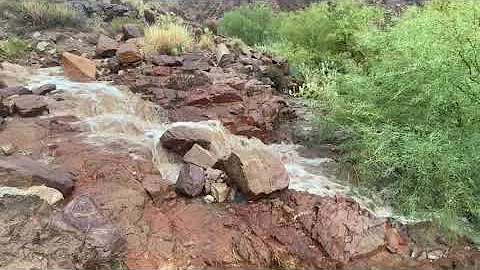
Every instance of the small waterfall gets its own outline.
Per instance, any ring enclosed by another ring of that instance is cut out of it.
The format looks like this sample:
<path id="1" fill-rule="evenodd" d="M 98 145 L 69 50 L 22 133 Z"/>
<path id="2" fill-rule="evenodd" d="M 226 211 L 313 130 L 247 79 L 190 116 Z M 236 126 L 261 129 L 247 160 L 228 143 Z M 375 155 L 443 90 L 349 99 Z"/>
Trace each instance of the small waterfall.
<path id="1" fill-rule="evenodd" d="M 188 122 L 181 122 L 169 123 L 162 108 L 125 89 L 119 88 L 107 82 L 101 82 L 81 83 L 73 82 L 63 76 L 60 68 L 39 69 L 31 78 L 27 86 L 31 88 L 50 83 L 57 85 L 57 90 L 64 99 L 60 104 L 56 103 L 51 111 L 51 115 L 72 115 L 81 120 L 75 124 L 88 134 L 89 142 L 93 143 L 110 142 L 121 140 L 137 145 L 142 145 L 151 149 L 154 163 L 165 178 L 173 180 L 177 178 L 181 164 L 174 163 L 168 152 L 157 146 L 160 137 L 170 126 L 185 125 L 205 128 L 224 133 L 228 143 L 232 145 L 240 143 L 247 138 L 229 135 L 218 121 Z M 274 144 L 268 146 L 272 151 L 280 155 L 291 178 L 290 188 L 301 191 L 306 191 L 313 194 L 324 195 L 344 194 L 352 196 L 365 208 L 373 212 L 378 216 L 392 216 L 392 210 L 375 200 L 352 193 L 351 187 L 336 178 L 332 173 L 328 172 L 327 166 L 332 160 L 325 158 L 307 158 L 302 156 L 299 151 L 301 146 L 288 144 Z M 249 141 L 260 141 L 253 139 Z"/>

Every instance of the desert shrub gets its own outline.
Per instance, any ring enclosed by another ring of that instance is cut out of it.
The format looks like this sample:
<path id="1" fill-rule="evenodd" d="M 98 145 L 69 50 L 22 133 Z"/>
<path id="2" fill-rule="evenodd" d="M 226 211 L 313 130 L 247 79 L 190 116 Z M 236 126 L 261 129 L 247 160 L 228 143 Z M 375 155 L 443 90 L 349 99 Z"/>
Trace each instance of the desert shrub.
<path id="1" fill-rule="evenodd" d="M 136 18 L 132 17 L 115 17 L 117 18 L 113 18 L 107 31 L 110 35 L 114 35 L 120 33 L 122 29 L 122 25 L 127 24 L 132 24 L 137 26 L 140 30 L 143 29 L 143 25 L 144 26 L 140 20 Z"/>
<path id="2" fill-rule="evenodd" d="M 72 7 L 63 3 L 55 3 L 39 1 L 20 1 L 16 2 L 12 1 L 13 2 L 7 2 L 3 4 L 3 8 L 16 16 L 16 18 L 27 24 L 30 24 L 39 28 L 45 28 L 57 26 L 78 26 L 85 21 L 83 17 Z"/>
<path id="3" fill-rule="evenodd" d="M 475 224 L 480 223 L 480 171 L 478 167 L 480 156 L 480 66 L 478 59 L 480 51 L 480 3 L 473 1 L 431 1 L 423 8 L 411 7 L 399 22 L 387 31 L 366 35 L 361 40 L 364 46 L 370 47 L 379 54 L 370 61 L 369 70 L 358 69 L 342 76 L 335 86 L 338 101 L 329 116 L 344 129 L 349 130 L 352 137 L 346 144 L 349 154 L 345 159 L 359 174 L 359 182 L 382 191 L 384 196 L 398 209 L 407 214 L 427 214 L 443 221 L 457 221 L 461 218 Z"/>
<path id="4" fill-rule="evenodd" d="M 193 44 L 193 39 L 191 34 L 187 27 L 181 24 L 175 23 L 169 23 L 165 24 L 156 24 L 145 28 L 145 45 L 144 49 L 146 53 L 165 53 L 175 55 L 183 52 L 189 49 Z"/>
<path id="5" fill-rule="evenodd" d="M 0 41 L 0 60 L 4 60 L 9 58 L 10 57 L 20 54 L 26 51 L 28 47 L 28 43 L 26 41 L 16 38 L 10 38 L 10 39 L 2 41 Z"/>
<path id="6" fill-rule="evenodd" d="M 213 50 L 215 46 L 212 33 L 207 27 L 203 32 L 198 39 L 197 45 L 200 49 L 205 50 Z"/>
<path id="7" fill-rule="evenodd" d="M 226 13 L 219 21 L 219 27 L 220 33 L 242 39 L 246 44 L 253 45 L 264 42 L 271 36 L 273 24 L 273 11 L 270 6 L 263 4 L 257 4 L 253 5 L 243 5 L 232 11 Z"/>

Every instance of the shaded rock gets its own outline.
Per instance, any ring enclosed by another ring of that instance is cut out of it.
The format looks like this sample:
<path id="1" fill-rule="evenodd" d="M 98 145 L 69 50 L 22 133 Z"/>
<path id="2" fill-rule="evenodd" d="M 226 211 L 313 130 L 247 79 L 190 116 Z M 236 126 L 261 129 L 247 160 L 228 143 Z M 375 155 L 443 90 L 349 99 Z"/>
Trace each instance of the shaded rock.
<path id="1" fill-rule="evenodd" d="M 289 177 L 285 168 L 280 159 L 273 154 L 264 147 L 252 146 L 233 148 L 230 158 L 223 163 L 228 176 L 241 188 L 242 192 L 250 196 L 257 196 L 263 194 L 269 194 L 275 191 L 287 188 L 289 184 Z"/>
<path id="2" fill-rule="evenodd" d="M 182 57 L 178 57 L 166 55 L 156 55 L 152 57 L 152 62 L 154 65 L 161 66 L 175 67 L 182 66 L 183 62 L 183 58 Z"/>
<path id="3" fill-rule="evenodd" d="M 38 95 L 45 95 L 57 89 L 55 84 L 46 84 L 32 89 L 32 93 Z"/>
<path id="4" fill-rule="evenodd" d="M 44 98 L 34 95 L 23 95 L 15 98 L 14 108 L 14 112 L 19 115 L 23 117 L 35 117 L 41 115 L 45 112 L 49 111 L 47 103 L 42 99 Z"/>
<path id="5" fill-rule="evenodd" d="M 116 17 L 122 17 L 134 12 L 128 6 L 119 4 L 104 4 L 102 8 L 103 8 L 103 11 L 106 18 L 106 20 L 111 20 Z"/>
<path id="6" fill-rule="evenodd" d="M 183 159 L 185 162 L 194 164 L 203 168 L 207 168 L 212 167 L 216 164 L 218 160 L 214 155 L 197 144 L 194 144 L 192 148 L 184 155 Z"/>
<path id="7" fill-rule="evenodd" d="M 161 145 L 165 148 L 174 152 L 181 155 L 185 155 L 193 146 L 195 144 L 197 144 L 203 148 L 211 151 L 218 157 L 222 156 L 220 144 L 222 144 L 224 139 L 223 135 L 219 132 L 211 130 L 207 128 L 194 127 L 184 126 L 175 126 L 170 128 L 164 133 L 160 139 Z M 213 142 L 215 144 L 213 150 L 211 147 Z M 215 154 L 220 153 L 221 155 Z"/>
<path id="8" fill-rule="evenodd" d="M 123 38 L 124 40 L 128 40 L 132 38 L 138 38 L 142 37 L 142 34 L 138 27 L 134 24 L 124 24 L 123 26 L 122 24 Z"/>
<path id="9" fill-rule="evenodd" d="M 230 189 L 229 188 L 226 183 L 213 183 L 211 187 L 211 193 L 217 202 L 220 203 L 225 202 L 228 197 Z"/>
<path id="10" fill-rule="evenodd" d="M 147 8 L 147 9 L 144 10 L 144 15 L 143 13 L 146 22 L 151 25 L 154 24 L 155 24 L 156 21 L 155 14 L 152 10 Z"/>
<path id="11" fill-rule="evenodd" d="M 15 95 L 28 95 L 33 93 L 27 88 L 22 86 L 11 86 L 13 87 L 9 87 L 1 89 L 0 90 L 0 97 L 2 98 L 6 98 Z"/>
<path id="12" fill-rule="evenodd" d="M 96 56 L 99 57 L 110 57 L 114 56 L 116 52 L 119 45 L 117 41 L 105 35 L 101 34 L 100 33 L 96 47 Z"/>
<path id="13" fill-rule="evenodd" d="M 131 42 L 121 44 L 118 49 L 116 54 L 121 64 L 129 64 L 137 62 L 143 60 L 143 56 L 142 55 L 138 49 L 135 43 Z"/>
<path id="14" fill-rule="evenodd" d="M 15 153 L 17 150 L 18 149 L 16 145 L 11 143 L 0 146 L 0 148 L 1 150 L 4 155 L 9 156 Z"/>
<path id="15" fill-rule="evenodd" d="M 204 188 L 205 182 L 205 175 L 204 170 L 200 167 L 194 164 L 186 163 L 180 172 L 178 179 L 176 183 L 176 187 L 177 191 L 185 195 L 193 197 L 197 196 L 201 194 Z"/>
<path id="16" fill-rule="evenodd" d="M 85 82 L 95 80 L 96 76 L 96 66 L 94 62 L 86 58 L 82 57 L 66 52 L 61 54 L 61 62 L 64 72 L 65 76 L 69 77 L 71 79 L 76 81 Z"/>
<path id="17" fill-rule="evenodd" d="M 2 176 L 0 179 L 0 185 L 4 186 L 21 187 L 25 187 L 32 186 L 36 184 L 42 184 L 48 187 L 57 189 L 65 195 L 67 195 L 71 193 L 73 189 L 73 182 L 70 175 L 66 173 L 52 170 L 44 164 L 26 157 L 14 156 L 9 157 L 0 157 L 0 173 Z"/>

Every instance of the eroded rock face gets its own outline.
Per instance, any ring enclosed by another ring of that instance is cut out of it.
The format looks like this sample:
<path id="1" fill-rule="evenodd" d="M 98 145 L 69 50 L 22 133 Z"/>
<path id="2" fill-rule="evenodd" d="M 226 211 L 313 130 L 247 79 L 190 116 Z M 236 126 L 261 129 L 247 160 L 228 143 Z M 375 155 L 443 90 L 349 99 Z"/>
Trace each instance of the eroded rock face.
<path id="1" fill-rule="evenodd" d="M 73 184 L 72 177 L 66 173 L 52 170 L 44 164 L 27 157 L 13 156 L 9 157 L 0 157 L 0 173 L 2 176 L 0 179 L 0 186 L 27 187 L 37 184 L 42 184 L 48 187 L 54 188 L 60 191 L 64 195 L 70 195 L 73 189 Z"/>
<path id="2" fill-rule="evenodd" d="M 61 56 L 61 62 L 64 72 L 65 76 L 69 77 L 71 79 L 76 81 L 85 82 L 95 80 L 96 76 L 96 66 L 95 62 L 83 57 L 72 54 L 73 53 L 64 52 Z"/>
<path id="3" fill-rule="evenodd" d="M 265 148 L 254 146 L 247 146 L 245 147 L 238 147 L 232 150 L 232 154 L 224 163 L 225 170 L 229 176 L 241 189 L 243 193 L 253 197 L 263 194 L 269 194 L 273 192 L 287 188 L 289 184 L 289 176 L 281 160 Z"/>
<path id="4" fill-rule="evenodd" d="M 2 232 L 2 245 L 0 245 L 0 267 L 10 269 L 89 269 L 106 266 L 119 259 L 122 253 L 123 243 L 112 224 L 107 221 L 97 222 L 98 215 L 91 213 L 97 211 L 95 207 L 83 197 L 76 198 L 66 206 L 69 210 L 55 212 L 54 208 L 45 203 L 37 196 L 2 196 L 0 202 L 2 209 L 0 213 L 0 222 L 2 229 L 11 228 Z M 90 224 L 103 224 L 89 228 L 81 228 L 73 224 L 80 224 L 71 221 L 88 219 Z"/>

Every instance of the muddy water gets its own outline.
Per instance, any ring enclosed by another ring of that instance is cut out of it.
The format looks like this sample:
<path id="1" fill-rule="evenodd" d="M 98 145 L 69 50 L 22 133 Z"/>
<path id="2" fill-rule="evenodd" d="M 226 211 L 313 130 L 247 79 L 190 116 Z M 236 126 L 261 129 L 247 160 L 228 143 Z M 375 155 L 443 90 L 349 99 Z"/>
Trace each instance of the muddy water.
<path id="1" fill-rule="evenodd" d="M 60 106 L 55 106 L 50 115 L 72 115 L 77 117 L 81 120 L 75 124 L 88 133 L 89 142 L 99 144 L 121 140 L 131 144 L 147 146 L 152 150 L 154 162 L 159 170 L 166 179 L 177 179 L 180 164 L 174 163 L 167 153 L 157 146 L 160 136 L 172 125 L 185 125 L 211 129 L 225 132 L 221 124 L 215 121 L 209 121 L 193 123 L 182 122 L 170 123 L 166 119 L 164 111 L 158 106 L 141 98 L 125 89 L 121 89 L 105 82 L 82 83 L 73 82 L 63 77 L 59 68 L 36 70 L 27 86 L 31 88 L 48 83 L 56 84 L 58 95 L 65 99 Z M 335 177 L 328 168 L 333 161 L 327 158 L 308 158 L 301 155 L 299 150 L 301 146 L 288 144 L 268 145 L 272 151 L 280 155 L 289 173 L 291 180 L 290 188 L 315 194 L 324 195 L 344 194 L 352 196 L 364 207 L 373 212 L 378 216 L 391 216 L 391 210 L 378 200 L 353 194 L 350 186 Z M 236 136 L 226 135 L 230 143 L 235 143 L 240 139 Z"/>

